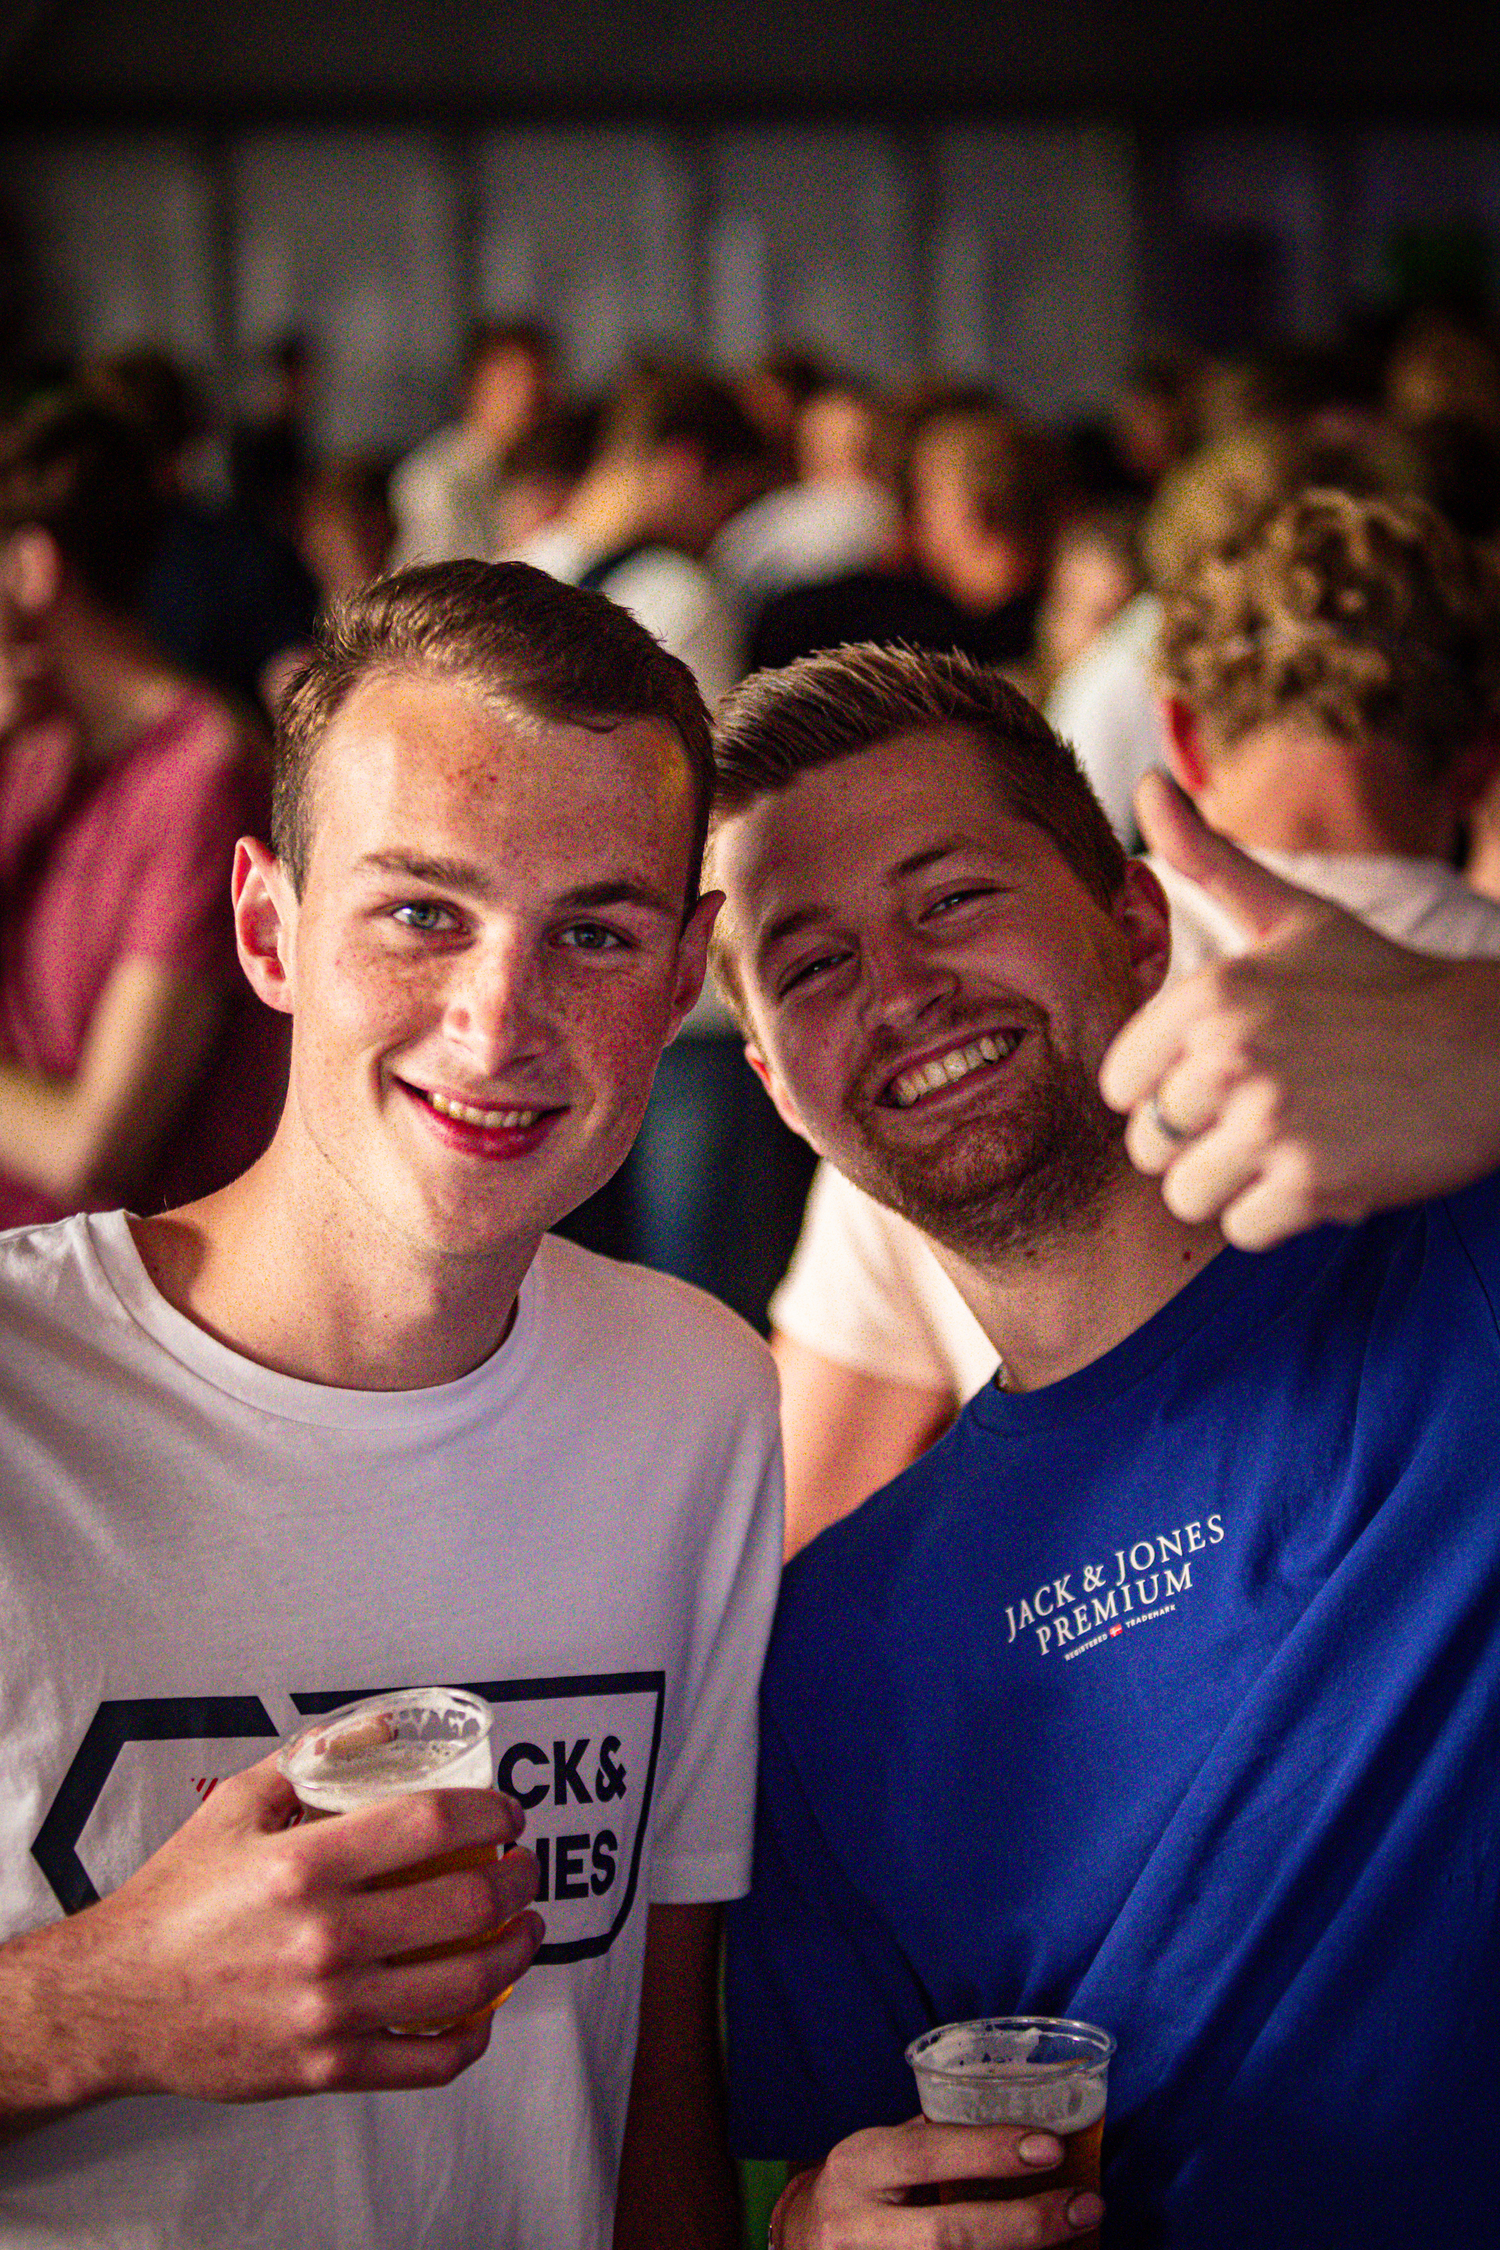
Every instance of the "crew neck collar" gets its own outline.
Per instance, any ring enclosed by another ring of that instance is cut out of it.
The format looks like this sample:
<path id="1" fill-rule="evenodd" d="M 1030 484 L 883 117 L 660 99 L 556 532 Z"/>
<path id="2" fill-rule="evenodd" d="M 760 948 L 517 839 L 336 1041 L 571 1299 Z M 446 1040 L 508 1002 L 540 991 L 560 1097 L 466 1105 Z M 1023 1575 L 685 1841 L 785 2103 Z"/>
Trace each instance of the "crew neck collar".
<path id="1" fill-rule="evenodd" d="M 150 1278 L 131 1233 L 127 1213 L 116 1211 L 83 1216 L 84 1253 L 129 1320 L 194 1377 L 244 1404 L 288 1421 L 321 1427 L 437 1434 L 498 1410 L 522 1388 L 534 1364 L 546 1298 L 547 1240 L 521 1282 L 510 1332 L 490 1356 L 465 1375 L 442 1385 L 394 1391 L 343 1388 L 310 1382 L 261 1365 L 212 1336 L 164 1297 Z"/>
<path id="2" fill-rule="evenodd" d="M 1061 1426 L 1102 1405 L 1138 1384 L 1209 1322 L 1220 1321 L 1226 1345 L 1243 1331 L 1261 1326 L 1279 1301 L 1311 1280 L 1335 1254 L 1346 1230 L 1329 1227 L 1300 1237 L 1267 1253 L 1246 1253 L 1227 1244 L 1152 1316 L 1104 1354 L 1069 1376 L 1030 1391 L 1004 1391 L 992 1380 L 975 1396 L 969 1410 L 982 1426 L 998 1435 L 1024 1435 Z"/>

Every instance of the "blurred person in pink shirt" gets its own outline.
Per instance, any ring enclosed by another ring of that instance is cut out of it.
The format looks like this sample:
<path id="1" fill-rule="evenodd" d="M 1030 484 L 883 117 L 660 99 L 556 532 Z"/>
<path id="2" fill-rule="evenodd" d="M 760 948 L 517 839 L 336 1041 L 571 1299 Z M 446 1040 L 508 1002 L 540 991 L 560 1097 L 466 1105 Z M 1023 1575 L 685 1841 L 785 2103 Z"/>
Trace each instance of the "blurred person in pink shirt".
<path id="1" fill-rule="evenodd" d="M 257 759 L 225 707 L 166 663 L 135 619 L 135 601 L 155 548 L 160 515 L 146 452 L 130 428 L 98 404 L 65 397 L 35 407 L 0 438 L 0 1227 L 33 1223 L 125 1199 L 143 1213 L 220 1186 L 263 1149 L 278 1111 L 284 1071 L 283 1027 L 254 1001 L 236 966 L 228 886 L 235 838 L 264 826 L 264 786 Z"/>

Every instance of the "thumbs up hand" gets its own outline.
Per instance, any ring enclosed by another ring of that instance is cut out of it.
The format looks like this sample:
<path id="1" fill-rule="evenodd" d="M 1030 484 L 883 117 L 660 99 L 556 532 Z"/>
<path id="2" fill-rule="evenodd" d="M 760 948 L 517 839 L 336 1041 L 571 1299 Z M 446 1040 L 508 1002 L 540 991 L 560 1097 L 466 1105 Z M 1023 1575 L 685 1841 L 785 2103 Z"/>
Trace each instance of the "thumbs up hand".
<path id="1" fill-rule="evenodd" d="M 1209 891 L 1242 924 L 1250 950 L 1164 988 L 1118 1034 L 1100 1070 L 1103 1098 L 1129 1116 L 1126 1145 L 1139 1170 L 1160 1176 L 1167 1207 L 1186 1221 L 1218 1219 L 1229 1241 L 1259 1250 L 1308 1227 L 1446 1192 L 1500 1163 L 1500 964 L 1439 959 L 1393 944 L 1353 917 L 1279 879 L 1205 826 L 1187 798 L 1157 773 L 1141 783 L 1136 809 L 1152 849 Z"/>
<path id="2" fill-rule="evenodd" d="M 1136 811 L 1147 846 L 1199 885 L 1235 916 L 1248 939 L 1273 938 L 1305 909 L 1321 915 L 1335 910 L 1279 877 L 1207 825 L 1190 797 L 1160 770 L 1146 773 L 1136 791 Z"/>

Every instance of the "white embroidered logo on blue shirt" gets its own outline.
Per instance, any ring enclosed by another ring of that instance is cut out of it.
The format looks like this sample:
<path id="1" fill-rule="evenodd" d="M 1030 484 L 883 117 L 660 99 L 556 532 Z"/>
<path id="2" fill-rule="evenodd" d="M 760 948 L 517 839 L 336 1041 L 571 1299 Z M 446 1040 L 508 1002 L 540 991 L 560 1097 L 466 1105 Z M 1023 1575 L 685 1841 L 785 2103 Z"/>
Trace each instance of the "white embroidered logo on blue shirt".
<path id="1" fill-rule="evenodd" d="M 1115 1550 L 1108 1563 L 1085 1563 L 1036 1586 L 1028 1597 L 1006 1605 L 1009 1646 L 1028 1632 L 1034 1633 L 1040 1655 L 1066 1650 L 1065 1661 L 1118 1637 L 1127 1630 L 1174 1612 L 1179 1598 L 1193 1590 L 1193 1558 L 1224 1542 L 1223 1516 L 1216 1513 Z"/>

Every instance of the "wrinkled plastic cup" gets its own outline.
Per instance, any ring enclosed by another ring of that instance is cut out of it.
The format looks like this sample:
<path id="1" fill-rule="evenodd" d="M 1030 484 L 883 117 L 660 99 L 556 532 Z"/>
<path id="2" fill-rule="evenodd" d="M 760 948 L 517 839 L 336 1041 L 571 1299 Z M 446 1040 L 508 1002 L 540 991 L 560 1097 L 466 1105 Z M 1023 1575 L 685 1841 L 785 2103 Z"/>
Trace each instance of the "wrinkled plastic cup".
<path id="1" fill-rule="evenodd" d="M 1106 2030 L 1080 2021 L 1034 2017 L 982 2018 L 938 2027 L 910 2043 L 905 2056 L 914 2073 L 923 2117 L 943 2124 L 1005 2124 L 1054 2134 L 1065 2151 L 1060 2166 L 1020 2178 L 977 2177 L 943 2184 L 942 2202 L 1018 2200 L 1053 2188 L 1098 2192 L 1109 2061 L 1117 2043 Z M 1083 2244 L 1097 2245 L 1097 2230 L 1076 2239 Z"/>
<path id="2" fill-rule="evenodd" d="M 277 1763 L 296 1793 L 306 1820 L 319 1820 L 420 1791 L 447 1788 L 493 1788 L 492 1710 L 478 1697 L 461 1689 L 419 1687 L 372 1696 L 312 1720 L 284 1744 Z M 369 1889 L 401 1888 L 442 1873 L 494 1863 L 500 1855 L 494 1845 L 465 1847 L 370 1880 Z M 480 1948 L 501 1933 L 495 1932 L 425 1947 L 394 1957 L 403 1962 L 430 1961 Z M 500 2005 L 508 1992 L 460 2022 L 472 2022 Z M 426 2030 L 457 2028 L 451 2023 Z"/>
<path id="3" fill-rule="evenodd" d="M 427 1687 L 402 1690 L 369 1697 L 312 1720 L 283 1746 L 278 1763 L 310 1816 L 345 1812 L 401 1794 L 436 1788 L 494 1786 L 490 1747 L 492 1712 L 480 1698 L 464 1690 Z"/>

